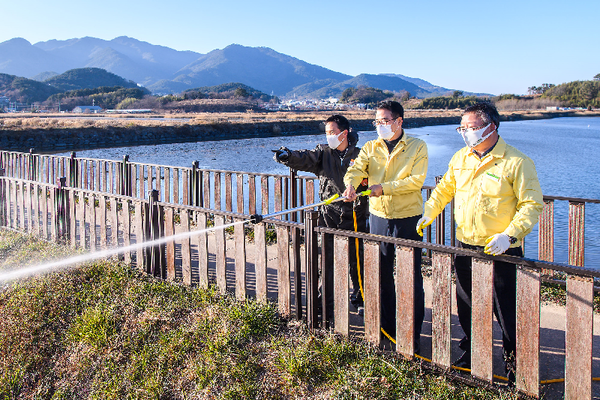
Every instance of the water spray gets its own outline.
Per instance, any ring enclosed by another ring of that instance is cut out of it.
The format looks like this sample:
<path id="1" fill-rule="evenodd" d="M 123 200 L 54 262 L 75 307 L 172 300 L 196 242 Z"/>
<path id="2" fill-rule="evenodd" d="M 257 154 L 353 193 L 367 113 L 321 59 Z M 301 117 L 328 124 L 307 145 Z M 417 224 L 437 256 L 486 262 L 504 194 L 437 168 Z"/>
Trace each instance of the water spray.
<path id="1" fill-rule="evenodd" d="M 154 240 L 142 242 L 127 246 L 104 250 L 92 253 L 85 254 L 45 264 L 8 271 L 0 274 L 0 281 L 7 281 L 17 279 L 48 270 L 57 270 L 65 268 L 72 265 L 117 255 L 123 253 L 154 246 L 177 240 L 191 237 L 197 235 L 249 222 L 254 224 L 259 223 L 266 218 L 271 218 L 298 211 L 323 205 L 327 205 L 346 199 L 337 194 L 327 199 L 317 203 L 302 206 L 265 215 L 255 214 L 248 219 L 231 223 L 193 231 L 184 232 Z"/>

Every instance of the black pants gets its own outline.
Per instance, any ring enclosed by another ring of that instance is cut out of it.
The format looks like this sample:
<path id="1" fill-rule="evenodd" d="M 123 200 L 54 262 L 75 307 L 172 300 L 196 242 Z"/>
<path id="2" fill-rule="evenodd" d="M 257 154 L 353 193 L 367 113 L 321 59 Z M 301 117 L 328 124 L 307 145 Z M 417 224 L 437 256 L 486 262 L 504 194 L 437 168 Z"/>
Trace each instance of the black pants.
<path id="1" fill-rule="evenodd" d="M 387 243 L 380 243 L 381 274 L 381 326 L 390 336 L 395 337 L 396 329 L 396 294 L 394 273 L 395 245 Z M 389 219 L 381 218 L 371 214 L 370 219 L 370 230 L 372 234 L 422 241 L 422 237 L 416 232 L 416 225 L 421 216 L 417 216 L 400 219 Z M 414 309 L 415 319 L 414 323 L 415 349 L 419 350 L 421 328 L 424 317 L 424 297 L 423 280 L 421 272 L 421 260 L 422 256 L 420 248 L 416 248 L 414 266 Z"/>
<path id="2" fill-rule="evenodd" d="M 351 207 L 348 207 L 343 213 L 336 209 L 329 207 L 322 207 L 319 212 L 318 225 L 330 228 L 349 230 L 354 231 L 354 220 Z M 325 244 L 328 249 L 325 262 L 325 275 L 328 283 L 326 288 L 326 300 L 328 315 L 333 316 L 334 295 L 333 291 L 334 269 L 333 244 L 334 246 L 334 235 L 326 235 L 327 244 Z M 354 293 L 353 297 L 360 296 L 358 276 L 358 268 L 356 254 L 356 240 L 353 238 L 349 238 L 349 270 L 352 284 L 354 289 Z M 364 285 L 364 251 L 362 239 L 359 239 L 359 256 L 360 262 L 361 280 Z M 357 218 L 357 228 L 358 232 L 367 232 L 366 223 L 366 219 L 361 219 Z M 362 303 L 362 297 L 359 297 L 360 303 Z M 357 305 L 355 301 L 352 302 Z"/>
<path id="3" fill-rule="evenodd" d="M 493 310 L 503 334 L 503 347 L 505 356 L 514 356 L 516 347 L 516 265 L 504 262 L 494 262 L 494 277 Z M 472 261 L 471 257 L 457 255 L 454 262 L 456 277 L 457 309 L 460 323 L 466 337 L 461 341 L 460 346 L 464 351 L 470 351 L 472 298 Z M 507 250 L 504 254 L 523 257 L 522 247 L 515 247 Z M 483 247 L 470 245 L 459 242 L 460 247 L 472 250 L 483 251 Z"/>

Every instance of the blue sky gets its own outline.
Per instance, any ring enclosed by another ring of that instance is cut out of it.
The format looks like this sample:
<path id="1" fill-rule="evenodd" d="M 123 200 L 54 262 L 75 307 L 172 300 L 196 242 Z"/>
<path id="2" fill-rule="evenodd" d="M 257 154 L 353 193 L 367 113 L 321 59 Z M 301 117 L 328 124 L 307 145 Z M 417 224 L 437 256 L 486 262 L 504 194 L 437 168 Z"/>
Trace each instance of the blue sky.
<path id="1" fill-rule="evenodd" d="M 32 43 L 54 39 L 66 39 L 88 36 L 109 40 L 119 36 L 127 36 L 154 44 L 204 53 L 235 43 L 247 46 L 264 46 L 308 62 L 351 75 L 363 73 L 396 73 L 423 79 L 440 86 L 474 92 L 524 94 L 529 86 L 592 79 L 600 70 L 600 42 L 598 38 L 599 0 L 558 1 L 552 0 L 460 1 L 345 1 L 309 0 L 299 1 L 177 0 L 163 1 L 115 0 L 70 2 L 30 0 L 22 2 L 4 0 L 2 6 L 2 24 L 0 28 L 0 42 L 21 36 Z"/>

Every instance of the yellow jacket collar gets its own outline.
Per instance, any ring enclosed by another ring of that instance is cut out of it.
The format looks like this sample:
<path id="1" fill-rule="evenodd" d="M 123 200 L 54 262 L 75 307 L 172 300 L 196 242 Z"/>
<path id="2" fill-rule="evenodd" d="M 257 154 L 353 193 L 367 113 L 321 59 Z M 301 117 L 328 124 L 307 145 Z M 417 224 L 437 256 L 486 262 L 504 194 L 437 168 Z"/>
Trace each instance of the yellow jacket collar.
<path id="1" fill-rule="evenodd" d="M 399 141 L 399 143 L 403 143 L 405 146 L 407 142 L 407 137 L 406 133 L 403 128 L 401 128 L 402 130 L 401 138 Z M 376 140 L 378 144 L 387 148 L 387 145 L 385 140 L 380 137 L 379 136 Z M 394 149 L 398 148 L 398 143 Z"/>
<path id="2" fill-rule="evenodd" d="M 482 160 L 488 157 L 499 158 L 503 158 L 506 151 L 506 147 L 507 145 L 506 143 L 500 135 L 497 142 L 492 150 L 484 156 L 481 160 Z M 469 149 L 469 156 L 476 157 L 478 157 L 472 149 Z"/>

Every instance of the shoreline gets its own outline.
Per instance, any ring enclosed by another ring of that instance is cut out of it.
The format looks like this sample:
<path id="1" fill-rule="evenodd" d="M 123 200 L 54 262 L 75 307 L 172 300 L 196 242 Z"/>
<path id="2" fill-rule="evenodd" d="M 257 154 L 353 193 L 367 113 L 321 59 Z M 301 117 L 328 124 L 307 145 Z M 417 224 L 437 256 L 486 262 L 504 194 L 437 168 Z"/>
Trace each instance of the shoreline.
<path id="1" fill-rule="evenodd" d="M 8 115 L 0 114 L 0 149 L 12 151 L 47 153 L 129 146 L 250 138 L 309 135 L 324 132 L 324 120 L 329 116 L 336 113 L 345 115 L 349 120 L 352 128 L 358 131 L 365 130 L 373 130 L 372 123 L 375 110 L 367 111 L 333 111 L 282 113 L 244 113 L 192 114 L 133 116 L 66 115 L 12 114 Z M 404 126 L 406 129 L 439 125 L 460 124 L 462 110 L 405 110 Z M 555 111 L 531 111 L 519 111 L 501 112 L 501 121 L 513 121 L 547 119 L 566 117 L 600 117 L 600 110 L 593 111 L 581 110 Z"/>

